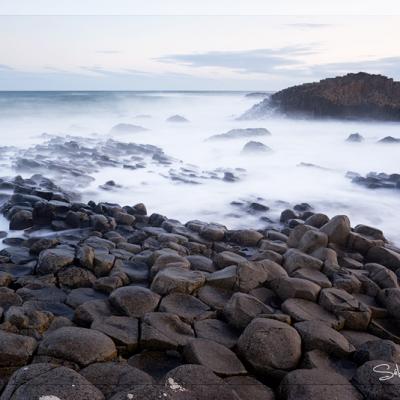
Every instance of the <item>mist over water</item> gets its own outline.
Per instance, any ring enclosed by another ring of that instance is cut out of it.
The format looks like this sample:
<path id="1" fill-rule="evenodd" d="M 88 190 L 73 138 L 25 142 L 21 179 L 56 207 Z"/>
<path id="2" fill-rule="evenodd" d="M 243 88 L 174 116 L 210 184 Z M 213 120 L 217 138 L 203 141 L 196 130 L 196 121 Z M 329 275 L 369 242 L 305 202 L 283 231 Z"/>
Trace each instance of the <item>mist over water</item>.
<path id="1" fill-rule="evenodd" d="M 375 143 L 384 136 L 400 137 L 400 124 L 361 122 L 294 120 L 281 117 L 273 117 L 260 121 L 238 121 L 234 119 L 258 101 L 238 92 L 221 93 L 199 92 L 34 92 L 30 93 L 4 92 L 0 95 L 0 145 L 25 148 L 44 141 L 41 133 L 89 137 L 156 145 L 185 165 L 192 164 L 203 170 L 243 168 L 247 171 L 236 173 L 241 179 L 235 183 L 209 179 L 197 185 L 175 182 L 165 176 L 165 171 L 156 165 L 134 170 L 106 167 L 91 175 L 96 179 L 88 187 L 67 189 L 79 190 L 84 200 L 106 201 L 128 206 L 142 201 L 150 212 L 157 212 L 184 222 L 194 219 L 224 223 L 230 228 L 245 227 L 263 227 L 266 223 L 260 220 L 260 215 L 245 215 L 229 203 L 242 200 L 257 201 L 270 207 L 267 217 L 276 218 L 285 207 L 304 202 L 311 204 L 315 210 L 329 215 L 348 214 L 353 226 L 362 223 L 381 228 L 388 238 L 400 244 L 400 226 L 396 220 L 400 191 L 383 189 L 371 190 L 354 184 L 344 175 L 348 171 L 354 171 L 363 175 L 372 171 L 391 173 L 399 172 L 400 145 L 385 145 Z M 210 135 L 220 134 L 235 128 L 261 128 L 269 129 L 271 136 L 214 141 L 205 141 Z M 258 155 L 242 155 L 241 150 L 249 140 L 259 141 L 270 147 L 274 152 Z M 139 133 L 110 135 L 111 128 L 120 122 L 143 126 L 149 130 Z M 364 143 L 345 143 L 348 134 L 358 132 L 366 138 Z M 14 176 L 18 173 L 12 170 L 6 159 L 1 159 L 2 176 Z M 104 191 L 98 187 L 111 179 L 123 187 L 110 191 Z M 188 119 L 189 123 L 174 123 L 165 121 L 176 113 Z M 323 168 L 299 166 L 300 162 L 314 164 Z M 52 177 L 52 171 L 47 171 L 45 176 Z M 0 222 L 0 230 L 4 228 L 4 221 Z M 32 175 L 24 172 L 24 178 Z"/>

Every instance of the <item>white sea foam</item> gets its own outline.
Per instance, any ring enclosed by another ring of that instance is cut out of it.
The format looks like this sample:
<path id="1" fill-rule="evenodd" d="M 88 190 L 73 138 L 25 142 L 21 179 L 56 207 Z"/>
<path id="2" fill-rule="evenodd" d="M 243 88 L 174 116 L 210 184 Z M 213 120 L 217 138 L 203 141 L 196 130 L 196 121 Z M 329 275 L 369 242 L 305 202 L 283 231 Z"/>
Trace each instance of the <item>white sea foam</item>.
<path id="1" fill-rule="evenodd" d="M 274 202 L 281 200 L 293 205 L 300 202 L 308 202 L 318 210 L 331 216 L 339 213 L 349 215 L 353 225 L 363 223 L 382 228 L 388 237 L 400 244 L 400 225 L 397 220 L 400 190 L 369 190 L 351 183 L 344 175 L 349 170 L 364 174 L 373 171 L 399 174 L 400 145 L 380 145 L 375 142 L 385 136 L 400 137 L 400 125 L 387 123 L 293 120 L 282 118 L 271 118 L 261 121 L 238 121 L 234 119 L 256 102 L 242 93 L 145 93 L 140 94 L 118 93 L 65 93 L 61 94 L 38 94 L 23 98 L 15 95 L 11 100 L 1 93 L 0 136 L 2 144 L 25 146 L 42 141 L 38 136 L 42 132 L 88 136 L 95 132 L 107 138 L 112 127 L 120 122 L 144 126 L 148 131 L 131 134 L 119 134 L 113 137 L 121 141 L 153 144 L 162 147 L 168 155 L 208 170 L 220 167 L 246 169 L 246 175 L 240 182 L 232 183 L 210 180 L 200 185 L 179 184 L 160 176 L 157 169 L 125 170 L 105 167 L 93 176 L 97 179 L 83 191 L 83 198 L 129 204 L 144 202 L 150 212 L 158 212 L 185 222 L 194 218 L 225 223 L 230 227 L 251 226 L 264 226 L 258 216 L 234 217 L 235 211 L 229 204 L 232 200 L 264 198 L 263 203 L 273 206 L 270 215 L 276 216 L 285 206 L 278 207 Z M 273 149 L 273 153 L 259 156 L 244 156 L 239 153 L 249 138 L 220 141 L 204 141 L 211 135 L 223 133 L 232 128 L 266 127 L 273 135 L 254 138 Z M 365 143 L 353 144 L 344 142 L 348 134 L 358 132 L 366 138 Z M 124 188 L 108 192 L 97 187 L 112 179 Z M 189 123 L 166 123 L 167 118 L 177 113 L 188 119 Z M 325 168 L 299 167 L 301 162 L 315 164 Z M 135 118 L 141 114 L 151 115 L 151 118 Z"/>

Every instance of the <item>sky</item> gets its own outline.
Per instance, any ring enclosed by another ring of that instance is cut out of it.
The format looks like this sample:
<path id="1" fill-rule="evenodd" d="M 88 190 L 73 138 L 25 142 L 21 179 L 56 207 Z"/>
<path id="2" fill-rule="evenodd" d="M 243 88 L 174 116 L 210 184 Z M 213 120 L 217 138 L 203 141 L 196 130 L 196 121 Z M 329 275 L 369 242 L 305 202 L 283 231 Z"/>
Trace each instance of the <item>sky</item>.
<path id="1" fill-rule="evenodd" d="M 310 0 L 304 1 L 282 0 L 272 8 L 266 8 L 267 1 L 205 1 L 191 8 L 192 1 L 180 2 L 176 0 L 165 2 L 149 1 L 141 5 L 136 1 L 97 1 L 72 2 L 66 7 L 65 2 L 0 0 L 0 90 L 277 90 L 289 86 L 353 72 L 363 71 L 383 74 L 400 81 L 400 10 L 397 16 L 382 15 L 394 2 L 382 1 L 379 14 L 376 8 L 377 1 L 364 0 L 363 7 L 354 8 L 356 1 L 337 1 L 335 7 L 321 8 L 321 1 Z M 326 15 L 310 15 L 317 12 Z"/>

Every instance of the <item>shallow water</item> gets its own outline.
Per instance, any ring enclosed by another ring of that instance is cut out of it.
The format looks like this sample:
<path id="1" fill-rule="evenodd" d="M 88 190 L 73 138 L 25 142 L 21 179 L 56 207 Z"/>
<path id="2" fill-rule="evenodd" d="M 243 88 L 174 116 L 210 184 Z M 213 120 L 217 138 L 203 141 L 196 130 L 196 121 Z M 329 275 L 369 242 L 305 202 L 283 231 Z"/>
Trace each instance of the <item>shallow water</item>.
<path id="1" fill-rule="evenodd" d="M 31 93 L 0 93 L 0 144 L 26 147 L 44 140 L 39 135 L 44 132 L 62 135 L 70 134 L 88 137 L 95 133 L 102 137 L 108 137 L 111 127 L 121 122 L 140 125 L 150 130 L 141 133 L 113 135 L 115 139 L 126 142 L 147 143 L 159 146 L 168 154 L 186 163 L 197 165 L 200 169 L 229 168 L 243 168 L 247 171 L 239 182 L 231 183 L 213 180 L 208 180 L 198 186 L 173 182 L 160 175 L 160 169 L 154 167 L 132 171 L 113 168 L 103 168 L 93 175 L 96 179 L 89 187 L 81 189 L 84 200 L 108 201 L 123 204 L 145 203 L 150 212 L 158 212 L 185 222 L 190 219 L 199 219 L 224 223 L 230 227 L 256 226 L 261 227 L 265 224 L 256 216 L 239 214 L 229 203 L 234 200 L 263 198 L 262 202 L 272 208 L 266 216 L 275 217 L 287 206 L 276 202 L 283 201 L 291 205 L 307 201 L 317 210 L 331 215 L 348 214 L 353 224 L 364 223 L 381 228 L 390 239 L 400 243 L 400 226 L 397 220 L 400 191 L 382 190 L 370 190 L 353 184 L 344 175 L 349 170 L 364 174 L 373 171 L 392 173 L 399 172 L 400 145 L 375 144 L 377 140 L 385 136 L 400 137 L 400 125 L 385 123 L 295 120 L 272 117 L 262 121 L 236 121 L 235 118 L 253 105 L 258 99 L 244 97 L 244 93 L 156 92 L 36 92 Z M 211 135 L 223 133 L 232 128 L 265 127 L 271 132 L 271 136 L 253 138 L 273 148 L 271 154 L 246 156 L 240 154 L 248 138 L 222 141 L 204 141 Z M 98 186 L 111 179 L 124 187 L 111 192 L 102 191 Z M 357 131 L 366 138 L 365 143 L 353 144 L 344 142 L 348 135 Z M 184 115 L 190 123 L 167 123 L 165 119 L 174 114 Z M 2 175 L 17 174 L 8 168 L 7 160 L 1 160 Z M 298 167 L 300 162 L 316 164 L 324 168 Z M 136 118 L 144 113 L 151 118 Z"/>

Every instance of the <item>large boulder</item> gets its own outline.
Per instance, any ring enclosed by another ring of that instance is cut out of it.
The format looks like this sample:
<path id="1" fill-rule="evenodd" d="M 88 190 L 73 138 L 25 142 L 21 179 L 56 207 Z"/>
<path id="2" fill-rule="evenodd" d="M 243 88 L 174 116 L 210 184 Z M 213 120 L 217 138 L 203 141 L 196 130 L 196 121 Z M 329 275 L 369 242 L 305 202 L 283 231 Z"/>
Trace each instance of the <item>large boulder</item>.
<path id="1" fill-rule="evenodd" d="M 370 248 L 366 256 L 366 257 L 369 262 L 376 263 L 380 264 L 394 271 L 400 268 L 400 254 L 394 251 L 387 248 L 378 246 L 375 246 Z"/>
<path id="2" fill-rule="evenodd" d="M 75 252 L 73 248 L 66 246 L 61 245 L 55 248 L 44 250 L 39 254 L 37 269 L 37 273 L 43 275 L 56 272 L 62 268 L 73 263 L 75 256 Z"/>
<path id="3" fill-rule="evenodd" d="M 318 295 L 321 289 L 320 286 L 310 281 L 301 278 L 283 277 L 285 278 L 280 278 L 273 281 L 270 286 L 278 296 L 283 301 L 289 298 L 301 298 L 307 300 L 313 301 L 317 301 Z"/>
<path id="4" fill-rule="evenodd" d="M 96 362 L 108 361 L 116 357 L 117 351 L 113 341 L 106 335 L 96 330 L 74 327 L 62 327 L 45 336 L 39 346 L 38 354 L 41 355 L 72 362 L 77 364 L 83 366 Z"/>
<path id="5" fill-rule="evenodd" d="M 194 329 L 196 337 L 213 341 L 229 348 L 233 348 L 236 344 L 238 339 L 238 335 L 235 330 L 230 327 L 229 325 L 222 321 L 217 319 L 203 319 L 205 320 L 195 321 L 194 325 Z"/>
<path id="6" fill-rule="evenodd" d="M 80 374 L 73 370 L 62 366 L 57 366 L 46 363 L 38 363 L 27 366 L 20 369 L 13 374 L 1 397 L 2 400 L 26 400 L 30 399 L 47 400 L 74 400 L 78 399 L 83 400 L 105 400 L 104 396 L 99 390 Z"/>
<path id="7" fill-rule="evenodd" d="M 296 368 L 301 356 L 301 340 L 300 336 L 296 330 L 288 324 L 275 320 L 264 318 L 257 318 L 250 323 L 239 338 L 238 345 L 238 349 L 243 359 L 253 367 L 255 371 L 261 374 L 267 373 L 272 370 L 290 370 Z"/>

